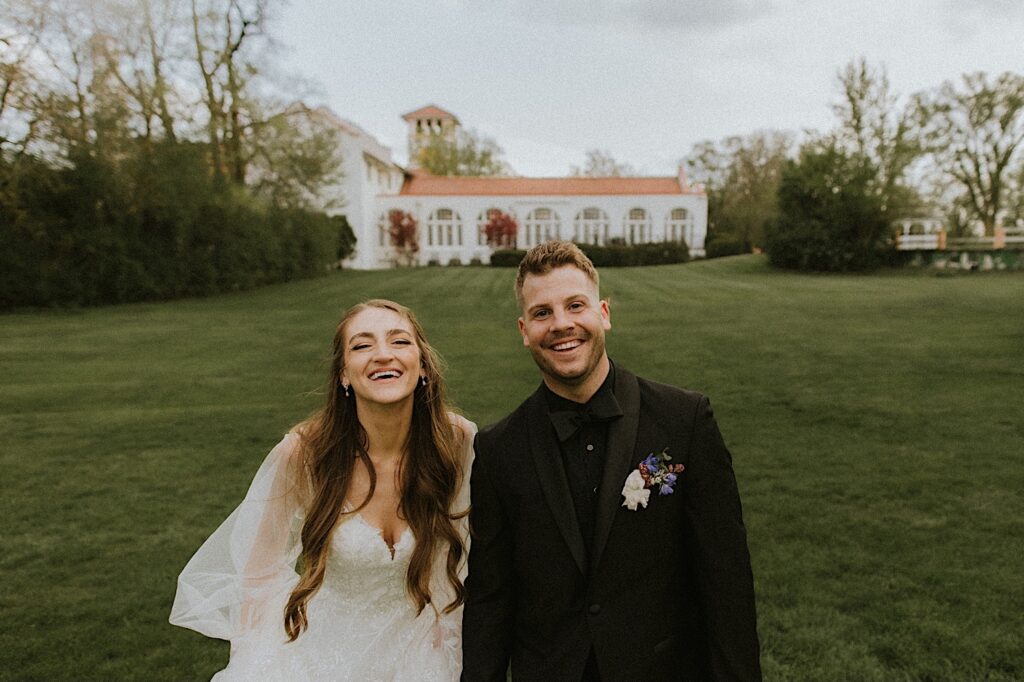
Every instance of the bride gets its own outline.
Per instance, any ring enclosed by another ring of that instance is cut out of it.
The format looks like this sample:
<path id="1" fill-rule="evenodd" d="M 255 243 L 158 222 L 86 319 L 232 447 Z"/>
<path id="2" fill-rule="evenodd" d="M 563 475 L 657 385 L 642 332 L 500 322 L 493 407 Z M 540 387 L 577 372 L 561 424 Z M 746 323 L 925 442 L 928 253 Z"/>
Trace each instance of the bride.
<path id="1" fill-rule="evenodd" d="M 461 616 L 468 538 L 468 476 L 475 425 L 447 411 L 439 360 L 410 309 L 389 301 L 371 300 L 349 309 L 336 329 L 326 405 L 284 437 L 263 462 L 243 502 L 199 549 L 180 575 L 170 622 L 231 643 L 230 663 L 214 680 L 457 680 L 461 671 Z"/>

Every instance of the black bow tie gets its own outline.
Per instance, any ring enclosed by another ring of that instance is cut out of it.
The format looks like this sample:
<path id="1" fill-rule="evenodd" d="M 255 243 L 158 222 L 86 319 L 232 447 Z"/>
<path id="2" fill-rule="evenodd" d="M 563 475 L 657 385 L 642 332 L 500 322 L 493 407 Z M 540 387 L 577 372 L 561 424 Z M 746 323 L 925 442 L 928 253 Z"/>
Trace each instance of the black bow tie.
<path id="1" fill-rule="evenodd" d="M 577 433 L 582 426 L 596 422 L 608 421 L 622 416 L 622 412 L 614 396 L 609 390 L 595 395 L 589 402 L 574 409 L 553 411 L 548 414 L 560 441 L 564 442 Z"/>

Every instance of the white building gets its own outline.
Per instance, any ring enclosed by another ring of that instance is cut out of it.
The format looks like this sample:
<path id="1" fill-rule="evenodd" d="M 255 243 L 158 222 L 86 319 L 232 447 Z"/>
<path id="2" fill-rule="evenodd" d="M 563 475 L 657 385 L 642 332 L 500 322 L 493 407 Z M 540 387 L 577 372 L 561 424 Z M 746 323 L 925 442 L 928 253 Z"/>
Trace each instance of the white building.
<path id="1" fill-rule="evenodd" d="M 516 247 L 525 249 L 550 239 L 566 239 L 598 245 L 685 241 L 692 256 L 703 256 L 707 224 L 707 197 L 700 189 L 689 186 L 681 169 L 676 177 L 565 177 L 555 178 L 435 176 L 420 170 L 402 168 L 393 162 L 389 150 L 356 125 L 332 116 L 341 134 L 344 175 L 341 190 L 346 204 L 337 212 L 346 215 L 357 239 L 356 252 L 345 265 L 357 269 L 393 267 L 398 258 L 389 236 L 389 213 L 398 210 L 412 216 L 418 225 L 418 263 L 465 264 L 475 261 L 488 262 L 491 251 L 484 236 L 484 226 L 495 209 L 512 216 L 518 224 Z M 409 124 L 410 148 L 422 139 L 423 131 L 452 133 L 459 120 L 438 107 L 429 106 L 402 116 Z"/>

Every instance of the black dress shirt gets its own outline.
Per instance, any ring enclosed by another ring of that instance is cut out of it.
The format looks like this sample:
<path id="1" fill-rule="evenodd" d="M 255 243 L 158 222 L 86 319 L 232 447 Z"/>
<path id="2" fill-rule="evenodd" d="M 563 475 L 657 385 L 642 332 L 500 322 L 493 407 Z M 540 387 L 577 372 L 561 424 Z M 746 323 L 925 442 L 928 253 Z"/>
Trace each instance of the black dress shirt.
<path id="1" fill-rule="evenodd" d="M 557 434 L 562 462 L 565 470 L 579 525 L 589 554 L 593 540 L 598 486 L 602 479 L 606 454 L 608 429 L 610 422 L 622 416 L 622 411 L 614 395 L 614 370 L 610 369 L 607 378 L 587 403 L 578 403 L 559 396 L 545 386 L 548 413 Z"/>

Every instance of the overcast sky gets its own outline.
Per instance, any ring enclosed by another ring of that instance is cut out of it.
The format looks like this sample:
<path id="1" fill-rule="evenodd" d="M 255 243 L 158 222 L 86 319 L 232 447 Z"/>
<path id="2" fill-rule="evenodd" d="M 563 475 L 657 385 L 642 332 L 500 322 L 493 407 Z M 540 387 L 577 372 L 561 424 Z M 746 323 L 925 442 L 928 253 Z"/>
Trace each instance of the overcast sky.
<path id="1" fill-rule="evenodd" d="M 278 13 L 273 32 L 283 44 L 281 70 L 310 79 L 320 90 L 310 99 L 357 123 L 391 148 L 397 161 L 405 162 L 405 125 L 399 116 L 431 102 L 456 114 L 464 126 L 496 139 L 518 175 L 562 176 L 592 148 L 601 148 L 647 175 L 671 174 L 695 142 L 768 128 L 797 131 L 832 127 L 830 104 L 837 99 L 836 71 L 858 55 L 886 67 L 895 90 L 905 96 L 973 71 L 1024 73 L 1024 0 L 460 0 L 293 0 Z"/>

